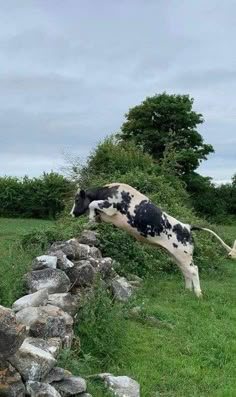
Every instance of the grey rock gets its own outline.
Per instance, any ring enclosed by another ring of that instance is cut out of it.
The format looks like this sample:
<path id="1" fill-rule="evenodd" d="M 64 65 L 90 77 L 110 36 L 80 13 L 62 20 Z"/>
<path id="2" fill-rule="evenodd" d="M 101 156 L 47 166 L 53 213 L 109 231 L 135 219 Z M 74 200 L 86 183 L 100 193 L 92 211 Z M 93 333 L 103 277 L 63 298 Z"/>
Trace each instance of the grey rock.
<path id="1" fill-rule="evenodd" d="M 102 374 L 99 374 L 97 377 L 105 381 L 106 384 L 109 389 L 113 392 L 115 396 L 120 397 L 140 397 L 140 386 L 136 381 L 129 377 L 125 376 L 114 376 L 111 374 L 106 373 Z"/>
<path id="2" fill-rule="evenodd" d="M 33 381 L 29 381 L 28 383 L 27 381 L 27 391 L 30 395 L 32 397 L 61 397 L 61 395 L 57 392 L 55 388 L 54 388 L 50 385 L 46 383 L 37 382 Z"/>
<path id="3" fill-rule="evenodd" d="M 90 247 L 90 246 L 86 244 L 82 244 L 78 242 L 78 240 L 74 238 L 75 239 L 68 240 L 67 243 L 68 243 L 73 247 L 75 254 L 75 260 L 80 260 L 87 259 L 90 257 L 97 258 L 101 258 L 102 256 L 101 251 L 96 247 Z"/>
<path id="4" fill-rule="evenodd" d="M 59 354 L 62 347 L 62 342 L 60 338 L 50 338 L 46 340 L 39 338 L 31 337 L 27 337 L 29 338 L 26 338 L 27 343 L 28 343 L 35 347 L 45 351 L 45 352 L 50 354 L 55 358 L 57 358 Z"/>
<path id="5" fill-rule="evenodd" d="M 88 260 L 82 260 L 84 261 L 80 261 L 76 262 L 74 267 L 70 269 L 69 268 L 66 272 L 73 286 L 80 286 L 84 287 L 92 285 L 95 279 L 96 272 L 95 270 Z"/>
<path id="6" fill-rule="evenodd" d="M 21 375 L 25 381 L 32 380 L 38 381 L 45 377 L 52 368 L 56 365 L 56 361 L 54 357 L 49 353 L 42 349 L 33 345 L 27 338 L 25 340 L 19 350 L 9 359 L 10 363 L 14 366 Z"/>
<path id="7" fill-rule="evenodd" d="M 111 285 L 113 294 L 116 300 L 123 302 L 127 301 L 131 296 L 133 292 L 133 288 L 131 284 L 128 282 L 126 278 L 117 276 L 117 277 L 112 280 L 112 284 Z"/>
<path id="8" fill-rule="evenodd" d="M 28 327 L 30 336 L 45 338 L 59 337 L 62 339 L 67 334 L 72 332 L 73 318 L 69 314 L 65 312 L 61 309 L 55 306 L 50 305 L 48 306 L 43 306 L 38 308 L 34 307 L 27 308 L 20 311 L 16 314 L 17 321 L 27 326 Z"/>
<path id="9" fill-rule="evenodd" d="M 77 260 L 86 259 L 90 256 L 90 249 L 89 245 L 84 244 L 80 244 L 77 239 L 73 238 L 75 239 L 68 240 L 68 242 L 67 243 L 71 245 L 73 248 L 75 257 L 73 258 Z"/>
<path id="10" fill-rule="evenodd" d="M 48 304 L 51 305 L 56 306 L 67 312 L 72 315 L 74 315 L 80 306 L 79 301 L 80 303 L 80 297 L 77 295 L 73 295 L 70 293 L 59 293 L 55 294 L 51 294 L 49 295 Z"/>
<path id="11" fill-rule="evenodd" d="M 106 382 L 110 390 L 111 390 L 119 397 L 140 397 L 140 385 L 134 380 L 126 376 L 118 376 L 116 377 L 111 375 L 106 378 Z"/>
<path id="12" fill-rule="evenodd" d="M 76 258 L 74 246 L 69 242 L 71 241 L 57 241 L 51 245 L 51 247 L 47 250 L 47 254 L 49 255 L 53 255 L 56 251 L 61 251 L 65 254 L 68 259 L 72 260 Z"/>
<path id="13" fill-rule="evenodd" d="M 26 329 L 24 325 L 18 323 L 13 311 L 2 306 L 0 306 L 0 361 L 5 361 L 9 357 L 15 353 L 21 345 L 26 335 Z"/>
<path id="14" fill-rule="evenodd" d="M 90 257 L 97 259 L 103 258 L 102 257 L 102 255 L 100 250 L 96 247 L 90 247 Z"/>
<path id="15" fill-rule="evenodd" d="M 52 385 L 61 395 L 63 397 L 67 397 L 79 394 L 80 393 L 86 392 L 86 382 L 83 378 L 79 377 L 72 376 L 58 382 L 53 382 Z"/>
<path id="16" fill-rule="evenodd" d="M 106 280 L 110 278 L 115 276 L 116 274 L 113 268 L 113 262 L 112 258 L 108 257 L 107 257 L 100 259 L 98 265 L 98 270 L 101 275 L 102 279 Z"/>
<path id="17" fill-rule="evenodd" d="M 100 262 L 101 258 L 97 259 L 90 256 L 87 258 L 87 259 L 94 268 L 97 269 Z"/>
<path id="18" fill-rule="evenodd" d="M 9 364 L 5 370 L 0 372 L 0 396 L 3 397 L 25 397 L 25 387 L 22 381 L 20 374 L 10 365 Z"/>
<path id="19" fill-rule="evenodd" d="M 98 234 L 97 232 L 89 230 L 84 230 L 81 235 L 79 239 L 79 243 L 86 244 L 90 246 L 95 246 L 99 245 Z"/>
<path id="20" fill-rule="evenodd" d="M 43 289 L 34 293 L 27 295 L 24 296 L 13 303 L 12 309 L 16 312 L 23 309 L 27 307 L 37 307 L 46 305 L 48 300 L 48 291 L 47 289 Z"/>
<path id="21" fill-rule="evenodd" d="M 43 256 L 36 257 L 33 262 L 32 265 L 32 269 L 35 270 L 41 270 L 46 268 L 55 269 L 56 269 L 57 265 L 57 258 L 56 256 L 48 255 L 41 255 Z"/>
<path id="22" fill-rule="evenodd" d="M 25 276 L 26 285 L 30 292 L 35 292 L 42 289 L 48 289 L 48 293 L 59 293 L 68 292 L 70 285 L 70 280 L 62 270 L 56 269 L 44 269 L 42 270 L 32 271 Z"/>
<path id="23" fill-rule="evenodd" d="M 49 383 L 50 384 L 53 382 L 57 382 L 65 379 L 72 376 L 72 374 L 71 372 L 59 367 L 55 367 L 50 371 L 44 380 L 45 383 Z"/>
<path id="24" fill-rule="evenodd" d="M 55 251 L 54 254 L 57 258 L 57 267 L 62 270 L 66 270 L 66 269 L 74 266 L 73 262 L 69 260 L 63 252 L 64 251 L 59 250 L 57 251 Z"/>

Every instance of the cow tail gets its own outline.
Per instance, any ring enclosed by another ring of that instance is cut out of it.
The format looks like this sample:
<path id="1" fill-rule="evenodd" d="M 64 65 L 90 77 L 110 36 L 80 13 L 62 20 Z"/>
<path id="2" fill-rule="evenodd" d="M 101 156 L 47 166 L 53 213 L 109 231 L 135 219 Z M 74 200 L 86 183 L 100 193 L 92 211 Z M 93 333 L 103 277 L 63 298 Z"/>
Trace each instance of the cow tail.
<path id="1" fill-rule="evenodd" d="M 191 231 L 206 231 L 210 233 L 216 237 L 221 243 L 223 247 L 228 251 L 226 252 L 230 252 L 232 250 L 231 247 L 228 246 L 215 232 L 210 229 L 206 228 L 199 227 L 194 225 L 191 226 Z"/>

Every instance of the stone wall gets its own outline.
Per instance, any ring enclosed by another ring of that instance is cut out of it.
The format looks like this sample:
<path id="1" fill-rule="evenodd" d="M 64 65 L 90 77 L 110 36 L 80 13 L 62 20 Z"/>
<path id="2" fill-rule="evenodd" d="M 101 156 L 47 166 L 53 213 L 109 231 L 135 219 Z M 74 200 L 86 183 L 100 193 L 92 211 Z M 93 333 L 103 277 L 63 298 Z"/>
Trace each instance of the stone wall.
<path id="1" fill-rule="evenodd" d="M 64 369 L 57 367 L 57 358 L 62 348 L 71 348 L 73 337 L 73 317 L 83 304 L 82 295 L 90 291 L 97 277 L 102 278 L 105 288 L 111 288 L 115 298 L 121 301 L 126 301 L 132 294 L 134 286 L 124 278 L 117 275 L 113 268 L 113 260 L 109 258 L 103 258 L 101 252 L 97 247 L 99 243 L 96 232 L 90 231 L 84 231 L 79 239 L 75 238 L 67 241 L 61 241 L 53 243 L 46 253 L 33 261 L 31 271 L 25 275 L 24 280 L 28 293 L 13 304 L 11 309 L 0 306 L 0 396 L 19 397 L 29 396 L 34 397 L 59 397 L 73 396 L 88 397 L 86 380 L 72 374 Z M 100 374 L 99 376 L 116 396 L 137 397 L 141 394 L 137 382 L 125 376 L 115 377 L 111 374 Z"/>

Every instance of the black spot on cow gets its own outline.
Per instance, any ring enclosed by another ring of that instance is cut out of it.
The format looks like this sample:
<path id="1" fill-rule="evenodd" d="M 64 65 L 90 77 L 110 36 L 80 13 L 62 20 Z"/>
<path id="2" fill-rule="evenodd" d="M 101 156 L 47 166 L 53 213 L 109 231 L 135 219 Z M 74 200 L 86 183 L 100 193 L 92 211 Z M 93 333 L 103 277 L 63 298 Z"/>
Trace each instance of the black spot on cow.
<path id="1" fill-rule="evenodd" d="M 173 231 L 176 235 L 177 240 L 184 245 L 187 245 L 187 243 L 192 243 L 192 238 L 189 230 L 184 226 L 178 223 L 179 224 L 174 225 L 173 230 Z"/>
<path id="2" fill-rule="evenodd" d="M 128 192 L 122 191 L 121 194 L 121 198 L 122 198 L 121 202 L 116 204 L 116 208 L 123 214 L 127 215 L 130 206 L 131 198 L 132 200 L 130 193 Z"/>
<path id="3" fill-rule="evenodd" d="M 188 252 L 184 250 L 184 254 L 185 252 L 187 255 Z"/>
<path id="4" fill-rule="evenodd" d="M 98 206 L 100 209 L 109 208 L 114 204 L 108 202 L 108 201 L 105 200 L 103 203 L 99 203 Z"/>
<path id="5" fill-rule="evenodd" d="M 94 189 L 89 189 L 86 193 L 87 197 L 91 200 L 90 201 L 104 200 L 105 201 L 109 199 L 110 198 L 118 197 L 118 191 L 119 185 L 117 185 L 115 186 L 109 187 L 109 186 L 93 188 Z"/>
<path id="6" fill-rule="evenodd" d="M 176 248 L 178 248 L 178 245 L 175 243 L 173 243 L 173 247 Z"/>
<path id="7" fill-rule="evenodd" d="M 169 240 L 172 236 L 172 234 L 167 234 Z"/>
<path id="8" fill-rule="evenodd" d="M 128 211 L 127 215 L 128 219 L 128 223 L 133 227 L 137 229 L 142 236 L 147 237 L 149 236 L 154 237 L 157 235 L 160 236 L 160 234 L 164 232 L 166 233 L 166 229 L 169 229 L 169 223 L 167 223 L 167 220 L 160 209 L 153 204 L 147 200 L 142 200 L 139 204 L 135 206 L 134 215 L 131 215 Z"/>

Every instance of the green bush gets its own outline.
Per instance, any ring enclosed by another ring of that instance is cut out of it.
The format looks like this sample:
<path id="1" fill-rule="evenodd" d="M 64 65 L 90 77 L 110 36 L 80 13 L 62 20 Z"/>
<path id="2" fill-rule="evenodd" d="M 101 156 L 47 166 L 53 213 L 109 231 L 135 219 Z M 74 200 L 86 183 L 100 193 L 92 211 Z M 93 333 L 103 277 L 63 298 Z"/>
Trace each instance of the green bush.
<path id="1" fill-rule="evenodd" d="M 75 327 L 75 335 L 79 335 L 81 341 L 82 351 L 82 355 L 87 355 L 92 354 L 98 361 L 100 366 L 104 368 L 108 367 L 110 365 L 117 365 L 121 359 L 119 353 L 123 344 L 123 336 L 125 332 L 126 324 L 122 314 L 122 306 L 112 301 L 103 286 L 98 279 L 96 285 L 89 295 L 85 295 L 85 301 L 76 318 Z"/>
<path id="2" fill-rule="evenodd" d="M 74 189 L 73 183 L 69 181 L 62 175 L 52 172 L 50 173 L 44 173 L 40 178 L 28 178 L 26 175 L 24 178 L 4 177 L 0 177 L 0 216 L 9 217 L 41 218 L 54 218 L 63 211 L 65 204 L 65 200 L 72 195 L 71 194 Z"/>
<path id="3" fill-rule="evenodd" d="M 190 195 L 192 204 L 197 213 L 201 216 L 205 216 L 209 221 L 219 223 L 226 224 L 235 223 L 236 209 L 236 186 L 234 183 L 230 184 L 231 183 L 224 184 L 217 186 L 213 183 L 209 177 L 204 177 L 195 173 L 186 178 L 187 188 Z"/>

